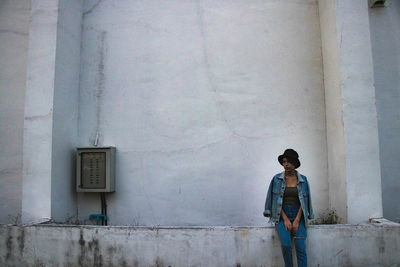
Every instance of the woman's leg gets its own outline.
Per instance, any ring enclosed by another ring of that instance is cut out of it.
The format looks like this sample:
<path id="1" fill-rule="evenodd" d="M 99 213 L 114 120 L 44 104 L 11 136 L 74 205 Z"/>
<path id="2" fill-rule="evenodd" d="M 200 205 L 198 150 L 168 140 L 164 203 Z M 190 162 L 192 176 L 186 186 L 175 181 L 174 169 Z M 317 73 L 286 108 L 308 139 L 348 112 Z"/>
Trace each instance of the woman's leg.
<path id="1" fill-rule="evenodd" d="M 284 223 L 282 219 L 280 219 L 279 223 L 275 225 L 275 227 L 278 233 L 281 243 L 281 247 L 284 260 L 285 264 L 285 267 L 291 267 L 293 266 L 292 253 L 291 239 L 290 232 L 285 229 L 285 227 Z"/>
<path id="2" fill-rule="evenodd" d="M 298 230 L 294 237 L 294 241 L 296 250 L 296 255 L 297 259 L 298 267 L 307 267 L 307 261 L 306 244 L 306 240 L 307 234 L 303 219 L 300 220 L 300 221 Z"/>

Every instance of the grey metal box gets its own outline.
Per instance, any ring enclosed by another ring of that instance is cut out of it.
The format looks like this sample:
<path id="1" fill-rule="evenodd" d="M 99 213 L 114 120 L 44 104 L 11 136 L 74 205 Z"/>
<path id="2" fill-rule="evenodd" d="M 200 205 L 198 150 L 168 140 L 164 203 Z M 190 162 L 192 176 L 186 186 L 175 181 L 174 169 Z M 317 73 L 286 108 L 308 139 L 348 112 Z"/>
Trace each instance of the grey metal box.
<path id="1" fill-rule="evenodd" d="M 77 148 L 77 173 L 76 188 L 77 192 L 115 192 L 115 157 L 116 147 L 85 147 L 83 148 Z"/>

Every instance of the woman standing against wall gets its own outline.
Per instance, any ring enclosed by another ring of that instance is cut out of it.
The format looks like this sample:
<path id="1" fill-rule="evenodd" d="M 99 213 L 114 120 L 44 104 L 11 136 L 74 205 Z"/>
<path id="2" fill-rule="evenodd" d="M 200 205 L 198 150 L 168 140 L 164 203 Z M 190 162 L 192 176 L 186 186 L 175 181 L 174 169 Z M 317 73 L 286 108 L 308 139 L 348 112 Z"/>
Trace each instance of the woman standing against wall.
<path id="1" fill-rule="evenodd" d="M 298 267 L 302 267 L 307 266 L 306 239 L 307 233 L 306 228 L 308 225 L 308 219 L 314 219 L 311 201 L 310 188 L 306 177 L 295 170 L 300 166 L 298 153 L 292 149 L 286 149 L 283 154 L 278 157 L 278 161 L 283 166 L 284 171 L 274 176 L 269 186 L 265 205 L 264 216 L 269 217 L 271 222 L 275 223 L 275 227 L 279 236 L 281 244 L 282 252 L 286 267 L 293 267 L 291 239 L 293 235 L 295 245 Z"/>

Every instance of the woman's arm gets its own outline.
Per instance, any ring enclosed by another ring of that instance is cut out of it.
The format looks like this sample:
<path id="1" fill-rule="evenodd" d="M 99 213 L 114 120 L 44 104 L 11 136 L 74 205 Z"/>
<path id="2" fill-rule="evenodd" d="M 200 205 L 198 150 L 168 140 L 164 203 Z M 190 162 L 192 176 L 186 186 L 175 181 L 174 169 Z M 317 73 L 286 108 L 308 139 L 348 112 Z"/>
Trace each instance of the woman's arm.
<path id="1" fill-rule="evenodd" d="M 268 190 L 265 204 L 265 208 L 263 214 L 266 217 L 271 217 L 272 209 L 272 191 L 274 178 L 273 178 L 270 183 Z"/>
<path id="2" fill-rule="evenodd" d="M 300 220 L 301 218 L 302 212 L 302 208 L 301 205 L 295 219 L 292 224 L 292 232 L 295 234 L 297 232 L 299 225 Z"/>
<path id="3" fill-rule="evenodd" d="M 308 197 L 308 204 L 307 202 L 308 207 L 308 219 L 314 219 L 314 215 L 312 205 L 311 196 L 311 192 L 310 187 L 308 181 L 307 181 Z M 307 215 L 307 214 L 305 215 L 306 217 Z"/>
<path id="4" fill-rule="evenodd" d="M 291 231 L 292 231 L 292 224 L 284 212 L 282 208 L 281 212 L 281 216 L 284 222 L 285 228 L 286 230 Z"/>

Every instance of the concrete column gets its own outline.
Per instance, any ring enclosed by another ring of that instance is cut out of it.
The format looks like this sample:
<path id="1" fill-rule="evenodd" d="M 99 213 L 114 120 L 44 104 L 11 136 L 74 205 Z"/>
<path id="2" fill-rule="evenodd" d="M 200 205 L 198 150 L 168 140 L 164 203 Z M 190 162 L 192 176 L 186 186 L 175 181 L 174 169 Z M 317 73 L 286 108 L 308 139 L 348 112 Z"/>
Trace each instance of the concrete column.
<path id="1" fill-rule="evenodd" d="M 330 207 L 336 210 L 343 222 L 354 223 L 366 222 L 370 218 L 382 216 L 381 179 L 380 173 L 379 150 L 376 108 L 375 103 L 375 92 L 373 82 L 373 70 L 367 1 L 361 0 L 354 1 L 338 0 L 334 1 L 320 0 L 319 4 L 321 28 L 321 38 L 323 50 L 324 69 L 325 97 L 326 102 L 329 176 L 329 187 Z"/>
<path id="2" fill-rule="evenodd" d="M 57 39 L 55 73 L 53 108 L 52 151 L 51 214 L 52 220 L 65 222 L 74 219 L 76 212 L 76 196 L 74 179 L 75 177 L 75 163 L 74 158 L 78 136 L 79 85 L 80 71 L 80 54 L 81 38 L 82 16 L 82 0 L 59 0 Z"/>
<path id="3" fill-rule="evenodd" d="M 22 223 L 36 223 L 50 219 L 51 215 L 51 171 L 52 149 L 53 105 L 55 69 L 58 10 L 58 1 L 52 0 L 39 0 L 31 2 L 31 18 L 30 22 L 28 55 L 26 88 L 25 107 L 23 149 L 23 173 L 22 196 Z"/>
<path id="4" fill-rule="evenodd" d="M 400 181 L 398 174 L 400 171 L 400 165 L 398 161 L 400 157 L 400 119 L 400 111 L 399 107 L 400 103 L 400 1 L 390 1 L 390 3 L 384 7 L 369 9 L 372 50 L 374 67 L 374 80 L 378 118 L 380 153 L 382 184 L 382 191 L 383 213 L 384 217 L 393 221 L 400 222 L 400 196 L 398 192 L 400 191 Z"/>
<path id="5" fill-rule="evenodd" d="M 36 223 L 52 219 L 59 221 L 66 221 L 73 218 L 76 214 L 76 194 L 74 188 L 74 154 L 76 145 L 78 129 L 78 116 L 81 30 L 82 14 L 82 1 L 54 0 L 41 0 L 32 2 L 31 20 L 30 24 L 26 91 L 25 106 L 23 167 L 22 204 L 22 224 Z"/>

